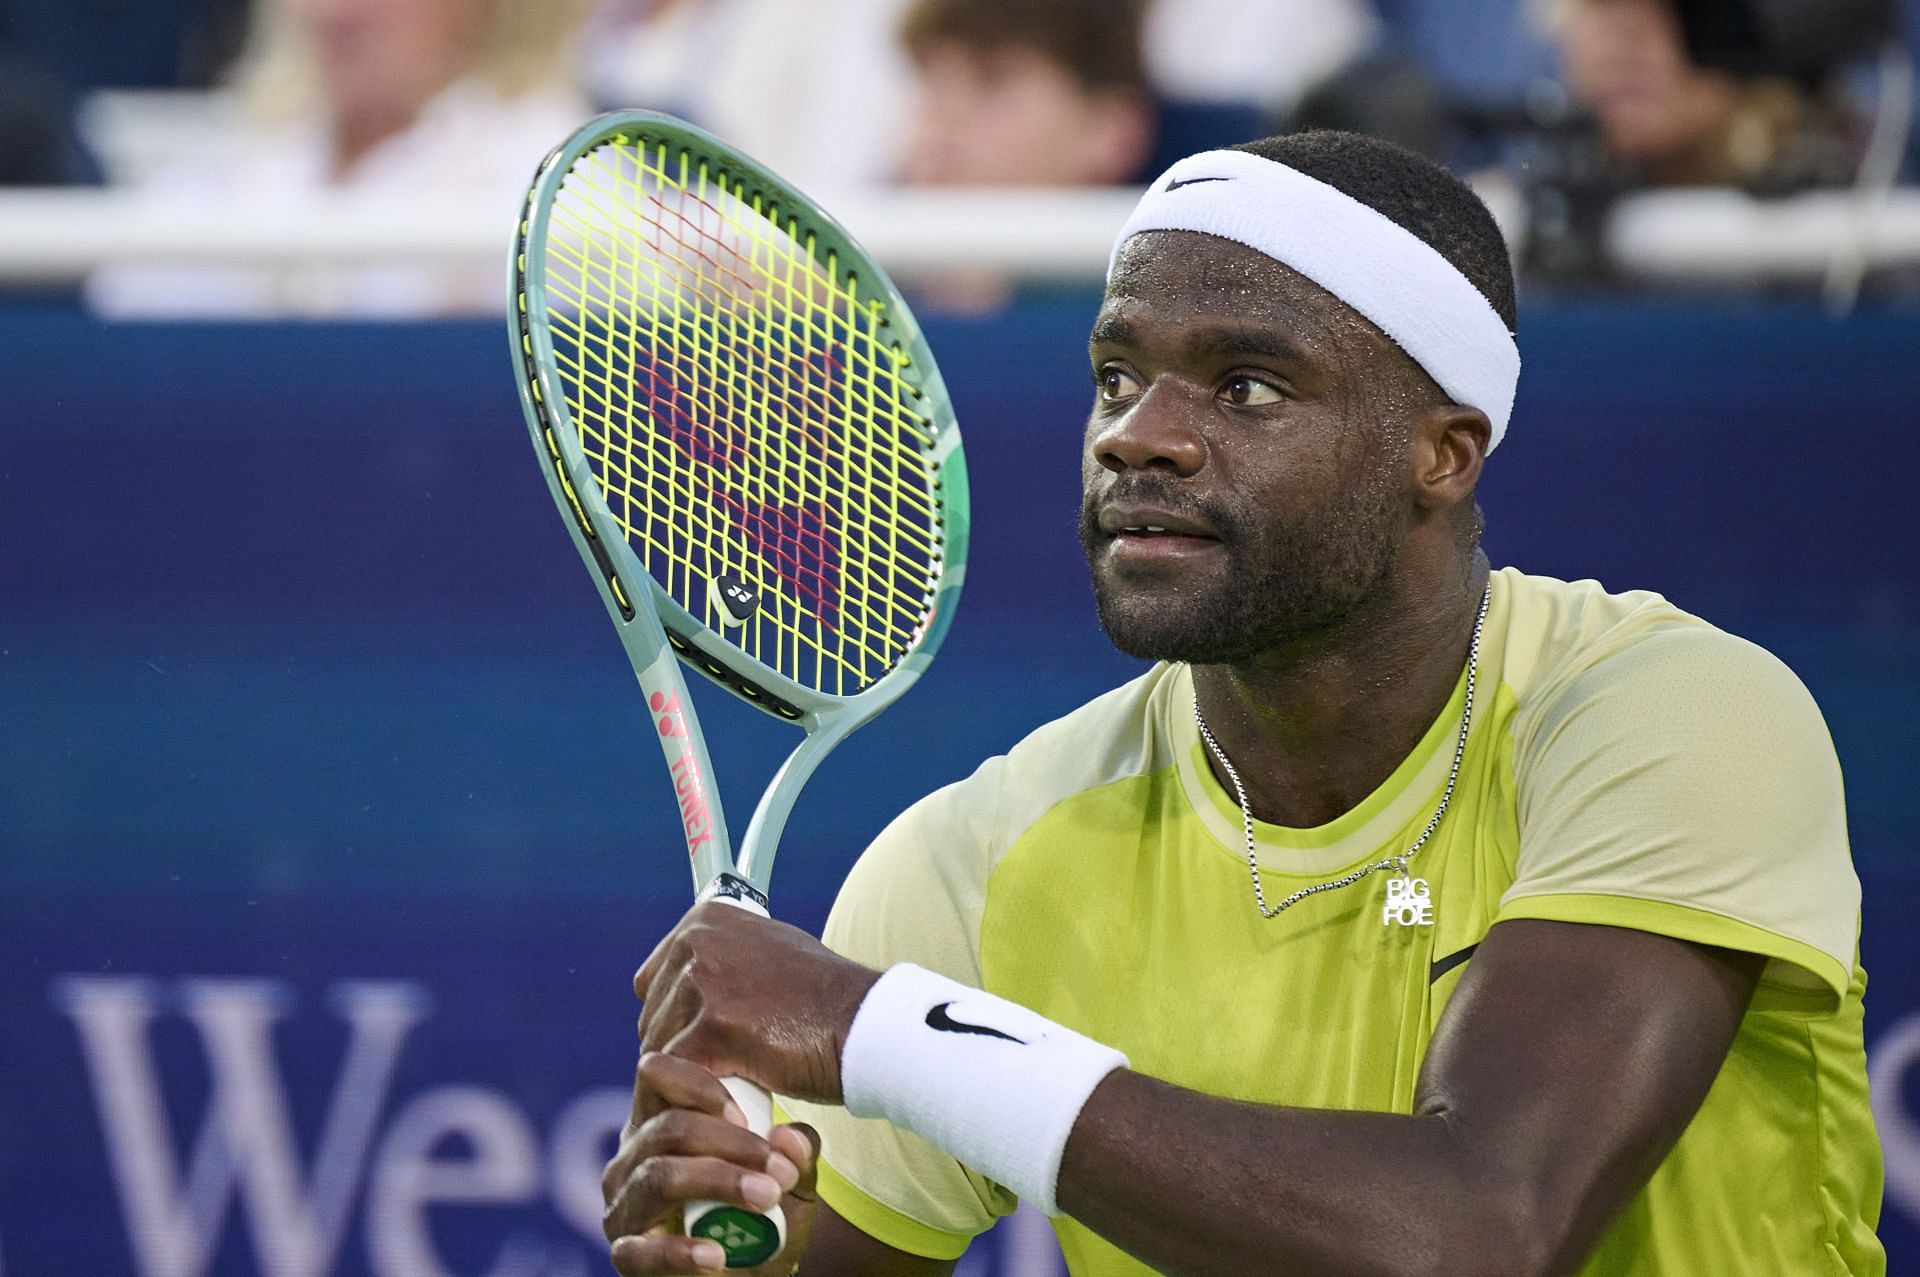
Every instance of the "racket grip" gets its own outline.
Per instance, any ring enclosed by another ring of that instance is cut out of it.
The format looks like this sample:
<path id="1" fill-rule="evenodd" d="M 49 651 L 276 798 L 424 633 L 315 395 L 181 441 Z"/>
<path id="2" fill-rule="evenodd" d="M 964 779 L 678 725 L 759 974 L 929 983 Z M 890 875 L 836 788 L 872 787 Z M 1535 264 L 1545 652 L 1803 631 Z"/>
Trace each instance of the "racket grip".
<path id="1" fill-rule="evenodd" d="M 786 1247 L 787 1231 L 784 1212 L 777 1203 L 763 1214 L 725 1202 L 698 1200 L 687 1203 L 684 1209 L 686 1235 L 710 1240 L 722 1246 L 728 1269 L 756 1267 L 776 1257 Z M 730 1076 L 721 1083 L 746 1116 L 752 1132 L 765 1140 L 772 1128 L 771 1097 L 767 1091 L 746 1079 Z M 767 917 L 767 909 L 754 898 L 714 890 L 705 897 Z"/>
<path id="2" fill-rule="evenodd" d="M 771 1260 L 786 1247 L 787 1233 L 784 1211 L 777 1203 L 762 1214 L 728 1203 L 706 1200 L 687 1203 L 684 1214 L 687 1235 L 717 1242 L 726 1254 L 726 1268 L 751 1268 Z M 741 1078 L 726 1078 L 722 1083 L 747 1117 L 750 1129 L 764 1139 L 772 1128 L 771 1096 L 756 1084 Z"/>

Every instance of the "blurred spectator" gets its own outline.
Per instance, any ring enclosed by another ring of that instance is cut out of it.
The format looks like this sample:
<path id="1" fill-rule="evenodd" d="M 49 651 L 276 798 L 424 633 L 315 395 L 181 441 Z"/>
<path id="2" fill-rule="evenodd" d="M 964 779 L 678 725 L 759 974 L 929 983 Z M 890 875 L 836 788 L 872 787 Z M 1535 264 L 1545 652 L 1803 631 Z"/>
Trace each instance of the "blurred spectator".
<path id="1" fill-rule="evenodd" d="M 926 186 L 1104 186 L 1145 180 L 1155 137 L 1155 106 L 1141 54 L 1141 0 L 913 0 L 904 15 L 899 34 L 918 75 L 907 111 L 903 182 Z M 917 302 L 952 313 L 983 313 L 1003 306 L 1015 295 L 1012 283 L 989 272 L 955 271 L 912 281 Z"/>
<path id="2" fill-rule="evenodd" d="M 1572 103 L 1592 116 L 1604 156 L 1615 177 L 1626 184 L 1668 186 L 1723 185 L 1765 195 L 1850 182 L 1857 171 L 1862 131 L 1845 101 L 1824 87 L 1782 77 L 1741 78 L 1696 66 L 1690 59 L 1672 0 L 1556 0 L 1552 18 Z"/>
<path id="3" fill-rule="evenodd" d="M 917 91 L 910 109 L 903 180 L 922 185 L 1106 185 L 1141 180 L 1154 136 L 1154 106 L 1143 63 L 1138 1 L 1130 0 L 915 0 L 905 14 L 900 34 L 918 73 Z"/>
<path id="4" fill-rule="evenodd" d="M 1258 107 L 1266 116 L 1287 112 L 1308 89 L 1367 51 L 1378 35 L 1378 23 L 1369 0 L 1151 0 L 1146 16 L 1144 45 L 1149 75 L 1160 97 L 1183 103 L 1232 103 Z"/>
<path id="5" fill-rule="evenodd" d="M 586 55 L 593 92 L 608 107 L 642 106 L 672 111 L 712 130 L 801 185 L 821 192 L 897 179 L 913 159 L 902 109 L 916 80 L 898 39 L 906 0 L 603 0 Z M 965 47 L 983 49 L 996 31 L 1022 33 L 1045 25 L 1064 35 L 1048 37 L 1049 59 L 1063 65 L 1062 50 L 1112 48 L 1119 28 L 1136 48 L 1125 62 L 1140 101 L 1161 99 L 1163 128 L 1182 152 L 1245 139 L 1313 83 L 1366 49 L 1377 31 L 1370 0 L 1047 0 L 1005 0 L 1002 4 L 956 5 L 954 18 L 933 20 L 947 33 L 971 26 L 977 34 Z M 951 89 L 952 58 L 933 72 Z M 1082 69 L 1094 59 L 1075 53 L 1070 64 Z"/>
<path id="6" fill-rule="evenodd" d="M 578 0 L 265 0 L 236 78 L 248 125 L 217 154 L 180 166 L 154 180 L 157 195 L 270 216 L 329 192 L 396 191 L 428 199 L 468 197 L 497 204 L 506 226 L 539 159 L 590 112 L 571 84 L 569 67 L 582 10 Z M 307 314 L 410 315 L 492 310 L 500 304 L 502 286 L 495 269 L 475 274 L 401 265 L 265 269 L 182 266 L 111 267 L 95 276 L 88 293 L 99 310 L 115 316 Z"/>
<path id="7" fill-rule="evenodd" d="M 895 176 L 900 152 L 900 108 L 911 75 L 895 34 L 904 0 L 604 0 L 585 51 L 590 83 L 597 98 L 609 108 L 644 107 L 674 112 L 714 132 L 805 189 L 818 191 L 882 183 Z"/>

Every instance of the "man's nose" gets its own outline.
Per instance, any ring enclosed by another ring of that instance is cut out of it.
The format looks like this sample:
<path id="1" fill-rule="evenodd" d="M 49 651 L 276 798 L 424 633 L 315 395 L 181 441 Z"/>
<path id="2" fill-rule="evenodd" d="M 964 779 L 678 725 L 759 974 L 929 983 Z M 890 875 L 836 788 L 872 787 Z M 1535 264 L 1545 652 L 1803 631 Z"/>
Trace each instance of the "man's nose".
<path id="1" fill-rule="evenodd" d="M 1165 469 L 1182 478 L 1199 472 L 1206 462 L 1206 444 L 1176 386 L 1156 382 L 1127 411 L 1096 429 L 1089 446 L 1096 462 L 1115 474 L 1131 470 Z"/>

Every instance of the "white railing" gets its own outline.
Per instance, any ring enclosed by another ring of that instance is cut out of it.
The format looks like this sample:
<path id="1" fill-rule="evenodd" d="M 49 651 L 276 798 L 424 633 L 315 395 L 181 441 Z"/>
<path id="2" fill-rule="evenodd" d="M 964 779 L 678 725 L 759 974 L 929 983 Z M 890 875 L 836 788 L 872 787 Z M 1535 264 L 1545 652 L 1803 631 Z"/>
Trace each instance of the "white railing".
<path id="1" fill-rule="evenodd" d="M 77 284 L 102 266 L 136 264 L 239 266 L 358 265 L 403 261 L 432 266 L 493 268 L 503 260 L 512 214 L 477 203 L 337 197 L 272 208 L 181 203 L 109 190 L 0 192 L 0 287 Z M 1920 266 L 1920 188 L 1896 190 L 1870 209 L 1847 191 L 1760 202 L 1725 190 L 1638 195 L 1622 202 L 1613 217 L 1607 243 L 1616 262 L 1628 274 L 1661 281 L 1818 278 L 1840 256 L 1861 254 L 1868 269 Z M 1124 191 L 926 190 L 850 193 L 823 201 L 888 268 L 904 274 L 979 269 L 1031 280 L 1092 282 L 1102 278 L 1113 236 L 1132 206 L 1133 194 Z M 1502 219 L 1512 231 L 1516 220 L 1508 200 Z"/>
<path id="2" fill-rule="evenodd" d="M 221 206 L 110 192 L 61 190 L 0 193 L 0 283 L 58 284 L 78 282 L 103 266 L 145 264 L 237 266 L 358 265 L 403 261 L 430 266 L 490 266 L 504 261 L 514 211 L 467 202 L 333 197 L 284 206 Z M 890 270 L 913 272 L 983 268 L 1024 278 L 1053 280 L 1096 279 L 1103 273 L 1111 241 L 1135 201 L 1131 192 L 981 191 L 865 193 L 823 201 Z"/>
<path id="3" fill-rule="evenodd" d="M 1836 259 L 1858 251 L 1869 269 L 1920 266 L 1920 189 L 1900 188 L 1875 203 L 1849 191 L 1818 192 L 1779 200 L 1757 200 L 1726 189 L 1645 193 L 1624 200 L 1614 209 L 1606 235 L 1610 257 L 1630 274 L 1656 279 L 1733 282 L 1748 278 L 1803 280 L 1825 275 Z"/>

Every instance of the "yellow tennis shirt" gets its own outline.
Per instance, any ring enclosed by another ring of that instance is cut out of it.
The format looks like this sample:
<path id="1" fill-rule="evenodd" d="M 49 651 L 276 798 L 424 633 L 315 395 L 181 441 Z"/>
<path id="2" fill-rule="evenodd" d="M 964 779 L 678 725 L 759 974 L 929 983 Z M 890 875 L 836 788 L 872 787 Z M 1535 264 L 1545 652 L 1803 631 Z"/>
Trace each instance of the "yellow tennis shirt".
<path id="1" fill-rule="evenodd" d="M 1238 808 L 1207 767 L 1196 732 L 1189 670 L 1165 665 L 1051 724 L 901 815 L 863 856 L 840 895 L 824 935 L 831 948 L 876 969 L 908 960 L 1015 1001 L 1127 1053 L 1134 1069 L 1199 1092 L 1262 1104 L 1409 1113 L 1424 1053 L 1479 940 L 1501 919 L 1532 918 L 1628 927 L 1769 957 L 1757 995 L 1701 1111 L 1582 1271 L 1592 1277 L 1884 1273 L 1876 1235 L 1882 1164 L 1868 1105 L 1857 945 L 1859 887 L 1848 852 L 1839 766 L 1815 702 L 1778 660 L 1647 593 L 1619 594 L 1506 570 L 1494 573 L 1469 739 L 1450 811 L 1410 868 L 1431 890 L 1427 923 L 1386 926 L 1387 873 L 1312 898 L 1268 921 L 1255 912 Z M 1007 1192 L 911 1134 L 835 1107 L 788 1104 L 823 1135 L 822 1195 L 839 1214 L 885 1244 L 949 1259 L 1016 1204 Z M 1396 772 L 1353 811 L 1320 828 L 1254 827 L 1269 901 L 1408 847 L 1436 809 L 1449 768 L 1464 696 L 1464 675 L 1452 701 Z M 1069 1218 L 1054 1222 L 1075 1277 L 1130 1277 L 1150 1270 Z"/>

